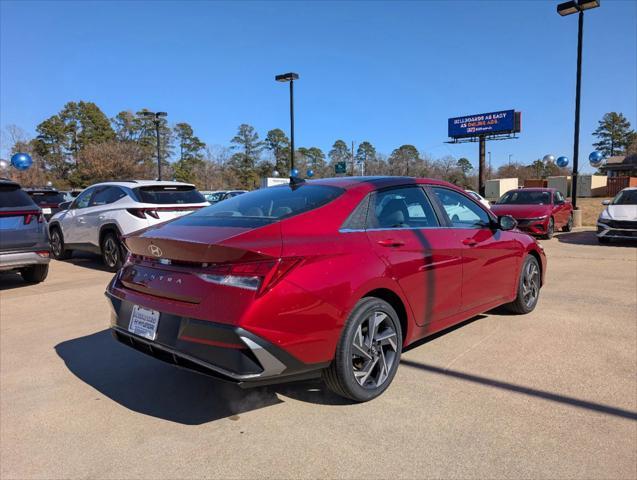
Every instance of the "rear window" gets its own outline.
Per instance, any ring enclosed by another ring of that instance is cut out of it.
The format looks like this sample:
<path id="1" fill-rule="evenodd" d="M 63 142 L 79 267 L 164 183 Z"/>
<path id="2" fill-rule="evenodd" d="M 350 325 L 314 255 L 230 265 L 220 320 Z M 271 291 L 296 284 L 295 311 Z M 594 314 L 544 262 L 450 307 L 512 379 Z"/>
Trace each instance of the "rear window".
<path id="1" fill-rule="evenodd" d="M 0 184 L 0 208 L 19 207 L 35 207 L 34 203 L 26 192 L 23 191 L 18 185 L 6 184 Z"/>
<path id="2" fill-rule="evenodd" d="M 259 227 L 318 208 L 332 201 L 342 194 L 345 190 L 331 186 L 304 184 L 294 190 L 288 186 L 279 186 L 262 189 L 236 196 L 200 210 L 190 215 L 181 218 L 175 222 L 184 225 L 213 226 Z"/>
<path id="3" fill-rule="evenodd" d="M 191 186 L 171 186 L 157 186 L 137 187 L 135 191 L 140 201 L 144 203 L 157 204 L 179 204 L 202 203 L 206 201 L 202 194 L 197 191 L 195 187 Z"/>
<path id="4" fill-rule="evenodd" d="M 67 201 L 62 193 L 55 191 L 51 191 L 49 192 L 28 192 L 28 193 L 36 204 L 40 205 L 47 204 L 58 204 Z"/>

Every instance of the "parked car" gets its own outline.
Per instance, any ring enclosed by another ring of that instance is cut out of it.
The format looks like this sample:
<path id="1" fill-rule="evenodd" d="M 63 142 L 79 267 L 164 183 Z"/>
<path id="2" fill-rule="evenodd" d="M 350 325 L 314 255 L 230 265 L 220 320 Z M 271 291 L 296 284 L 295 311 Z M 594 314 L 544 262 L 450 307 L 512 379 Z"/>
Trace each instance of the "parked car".
<path id="1" fill-rule="evenodd" d="M 28 188 L 24 190 L 41 209 L 44 216 L 47 221 L 52 217 L 52 215 L 60 211 L 59 205 L 67 200 L 64 194 L 50 187 L 40 189 L 36 188 Z"/>
<path id="2" fill-rule="evenodd" d="M 94 185 L 86 189 L 70 203 L 61 204 L 62 211 L 52 217 L 50 223 L 51 246 L 53 257 L 60 260 L 69 258 L 74 250 L 85 251 L 100 254 L 106 267 L 115 272 L 121 265 L 125 254 L 121 241 L 122 236 L 153 225 L 171 220 L 205 206 L 209 205 L 193 185 L 184 183 L 140 180 L 107 182 Z"/>
<path id="3" fill-rule="evenodd" d="M 34 203 L 31 197 L 21 188 L 19 184 L 9 180 L 0 179 L 0 272 L 13 271 L 18 271 L 25 281 L 31 283 L 38 283 L 44 281 L 48 275 L 49 255 L 49 238 L 45 220 L 40 207 Z"/>
<path id="4" fill-rule="evenodd" d="M 468 194 L 488 208 L 491 208 L 491 203 L 486 199 L 476 192 L 471 190 L 465 190 Z"/>
<path id="5" fill-rule="evenodd" d="M 528 233 L 550 239 L 557 228 L 567 232 L 572 231 L 573 221 L 573 210 L 571 202 L 565 199 L 561 192 L 552 188 L 520 188 L 506 193 L 491 207 L 491 211 L 497 215 L 509 215 L 517 220 L 519 229 Z"/>
<path id="6" fill-rule="evenodd" d="M 514 229 L 515 221 L 507 215 L 499 219 L 459 188 L 442 181 L 399 177 L 339 177 L 261 189 L 226 200 L 179 219 L 125 237 L 130 257 L 106 289 L 112 305 L 111 329 L 117 341 L 174 364 L 250 386 L 322 375 L 329 388 L 340 395 L 361 402 L 377 397 L 389 386 L 398 367 L 402 349 L 416 341 L 504 303 L 515 313 L 528 313 L 536 307 L 546 268 L 545 252 L 535 239 Z M 448 212 L 459 204 L 474 215 L 454 222 Z"/>
<path id="7" fill-rule="evenodd" d="M 602 202 L 606 207 L 599 216 L 597 223 L 597 236 L 599 243 L 607 243 L 614 239 L 633 240 L 637 240 L 637 187 L 630 187 L 622 190 L 610 201 L 606 200 Z"/>
<path id="8" fill-rule="evenodd" d="M 221 191 L 202 192 L 207 201 L 211 204 L 217 203 L 223 200 L 237 196 L 248 192 L 245 190 L 232 190 L 228 191 L 224 190 L 219 190 Z"/>

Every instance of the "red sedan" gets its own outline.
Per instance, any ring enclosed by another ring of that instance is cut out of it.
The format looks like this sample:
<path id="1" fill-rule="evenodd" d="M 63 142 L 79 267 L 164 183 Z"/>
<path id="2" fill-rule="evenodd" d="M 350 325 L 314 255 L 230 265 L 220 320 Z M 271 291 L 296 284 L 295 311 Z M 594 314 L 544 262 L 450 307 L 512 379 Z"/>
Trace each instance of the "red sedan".
<path id="1" fill-rule="evenodd" d="M 571 202 L 565 198 L 558 190 L 551 188 L 522 188 L 506 192 L 491 208 L 492 212 L 499 216 L 509 215 L 517 220 L 519 229 L 531 234 L 551 239 L 556 229 L 561 229 L 566 232 L 572 231 L 573 222 L 573 210 Z"/>
<path id="2" fill-rule="evenodd" d="M 112 305 L 111 327 L 116 340 L 162 360 L 248 386 L 319 376 L 338 394 L 356 401 L 368 401 L 382 393 L 394 378 L 404 346 L 505 303 L 512 312 L 527 313 L 536 307 L 546 268 L 545 254 L 534 238 L 513 229 L 516 223 L 508 216 L 498 219 L 465 192 L 443 181 L 398 177 L 347 177 L 303 182 L 299 184 L 267 188 L 238 196 L 162 225 L 153 227 L 125 239 L 130 255 L 106 291 Z"/>

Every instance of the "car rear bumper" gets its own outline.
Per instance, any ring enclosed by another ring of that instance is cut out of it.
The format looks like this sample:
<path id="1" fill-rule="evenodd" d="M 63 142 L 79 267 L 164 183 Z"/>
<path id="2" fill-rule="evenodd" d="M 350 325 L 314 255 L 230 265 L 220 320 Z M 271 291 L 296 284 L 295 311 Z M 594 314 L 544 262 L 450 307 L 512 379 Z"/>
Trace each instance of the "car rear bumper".
<path id="1" fill-rule="evenodd" d="M 113 294 L 106 292 L 112 308 L 111 317 L 111 330 L 114 338 L 122 343 L 161 360 L 194 371 L 237 383 L 243 386 L 255 386 L 317 376 L 329 364 L 305 364 L 275 345 L 243 328 L 164 313 L 160 314 L 156 339 L 152 341 L 129 332 L 128 327 L 133 307 L 133 303 L 117 298 Z"/>
<path id="2" fill-rule="evenodd" d="M 620 224 L 617 222 L 609 224 L 598 222 L 597 225 L 597 237 L 602 238 L 613 238 L 620 239 L 637 240 L 637 222 L 623 222 Z"/>
<path id="3" fill-rule="evenodd" d="M 6 270 L 10 270 L 26 266 L 48 264 L 50 259 L 48 250 L 43 250 L 38 252 L 34 251 L 8 252 L 0 252 L 0 271 Z M 45 251 L 47 255 L 43 255 Z"/>

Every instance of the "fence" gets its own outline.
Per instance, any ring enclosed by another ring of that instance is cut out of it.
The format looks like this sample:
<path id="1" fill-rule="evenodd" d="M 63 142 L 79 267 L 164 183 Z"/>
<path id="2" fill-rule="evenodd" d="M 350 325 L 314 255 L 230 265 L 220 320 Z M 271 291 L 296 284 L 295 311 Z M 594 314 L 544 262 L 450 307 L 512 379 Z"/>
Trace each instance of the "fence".
<path id="1" fill-rule="evenodd" d="M 614 197 L 618 192 L 625 188 L 629 187 L 637 187 L 637 177 L 632 177 L 625 176 L 621 177 L 609 177 L 607 185 L 608 191 L 608 196 Z"/>

